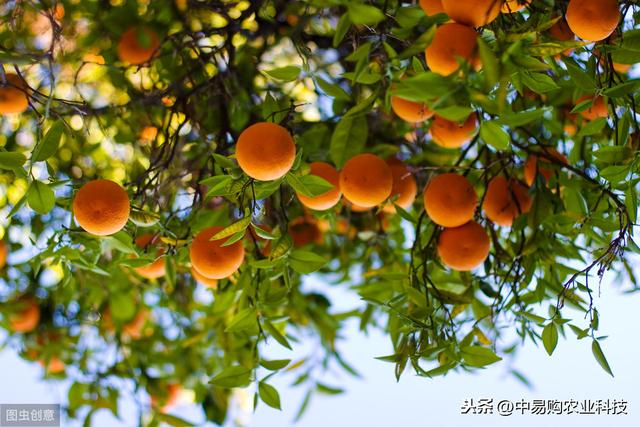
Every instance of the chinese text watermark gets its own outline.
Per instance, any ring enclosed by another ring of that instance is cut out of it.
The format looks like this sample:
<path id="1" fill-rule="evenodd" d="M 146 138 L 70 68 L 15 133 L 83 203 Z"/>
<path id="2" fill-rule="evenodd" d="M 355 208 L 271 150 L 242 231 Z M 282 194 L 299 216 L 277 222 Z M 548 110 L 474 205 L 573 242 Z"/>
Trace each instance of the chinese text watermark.
<path id="1" fill-rule="evenodd" d="M 628 401 L 622 399 L 612 399 L 558 400 L 554 399 L 514 400 L 505 399 L 501 400 L 489 398 L 482 398 L 478 399 L 464 399 L 459 410 L 462 415 L 497 415 L 501 416 L 524 415 L 629 415 Z"/>
<path id="2" fill-rule="evenodd" d="M 0 427 L 60 427 L 60 404 L 0 404 Z"/>

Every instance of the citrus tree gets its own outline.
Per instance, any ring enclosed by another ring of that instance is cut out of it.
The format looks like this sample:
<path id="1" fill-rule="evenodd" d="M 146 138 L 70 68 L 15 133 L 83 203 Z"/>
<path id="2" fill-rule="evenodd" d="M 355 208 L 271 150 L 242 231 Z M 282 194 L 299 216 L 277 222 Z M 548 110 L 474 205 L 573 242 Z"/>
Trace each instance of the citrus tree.
<path id="1" fill-rule="evenodd" d="M 280 408 L 279 392 L 270 384 L 273 375 L 292 374 L 300 391 L 302 413 L 315 393 L 340 393 L 339 384 L 325 384 L 322 373 L 336 369 L 359 375 L 337 348 L 345 322 L 357 321 L 363 333 L 375 328 L 387 334 L 394 352 L 381 357 L 400 377 L 407 369 L 427 378 L 495 364 L 526 342 L 540 344 L 551 356 L 560 337 L 589 340 L 597 363 L 612 374 L 600 343 L 597 297 L 599 282 L 608 269 L 629 280 L 629 292 L 638 290 L 629 259 L 640 250 L 632 238 L 637 212 L 639 171 L 638 83 L 630 69 L 640 58 L 640 3 L 636 0 L 420 0 L 255 0 L 110 0 L 8 0 L 0 4 L 0 207 L 1 322 L 9 344 L 25 359 L 41 363 L 46 378 L 72 380 L 65 409 L 70 417 L 89 417 L 101 407 L 116 413 L 123 383 L 134 384 L 143 424 L 189 424 L 168 414 L 180 390 L 189 388 L 209 421 L 224 423 L 235 390 L 250 387 L 255 403 Z M 325 293 L 302 286 L 308 274 L 314 274 L 331 287 L 343 287 L 363 302 L 350 311 L 337 311 Z M 295 350 L 303 340 L 313 342 L 313 352 L 300 358 L 278 359 L 271 355 L 276 347 Z"/>

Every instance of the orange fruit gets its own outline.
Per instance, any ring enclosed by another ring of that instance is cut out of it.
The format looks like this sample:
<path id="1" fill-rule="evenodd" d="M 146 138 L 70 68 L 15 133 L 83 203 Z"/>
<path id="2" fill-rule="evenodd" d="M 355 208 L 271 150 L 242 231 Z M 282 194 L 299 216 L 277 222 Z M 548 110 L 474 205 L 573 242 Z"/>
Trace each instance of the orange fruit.
<path id="1" fill-rule="evenodd" d="M 436 176 L 430 180 L 425 188 L 423 195 L 424 204 L 427 214 L 432 221 L 437 224 L 444 227 L 458 227 L 468 222 L 473 219 L 478 202 L 477 194 L 471 183 L 463 176 L 453 173 L 446 173 Z"/>
<path id="2" fill-rule="evenodd" d="M 160 412 L 165 413 L 169 411 L 177 404 L 178 400 L 182 387 L 178 384 L 172 383 L 166 384 L 166 389 L 165 393 L 161 396 L 157 396 L 153 395 L 150 396 L 152 406 L 158 408 Z"/>
<path id="3" fill-rule="evenodd" d="M 134 268 L 137 274 L 149 279 L 155 279 L 165 275 L 165 259 L 161 257 L 149 264 L 145 266 Z M 146 251 L 151 246 L 158 244 L 158 236 L 148 233 L 149 234 L 144 234 L 136 238 L 135 243 L 138 247 Z M 165 253 L 161 248 L 156 251 L 156 257 L 158 257 Z"/>
<path id="4" fill-rule="evenodd" d="M 123 324 L 122 331 L 123 335 L 129 337 L 134 340 L 140 339 L 142 337 L 143 329 L 148 317 L 148 313 L 146 309 L 142 307 L 136 314 L 133 319 L 124 325 Z"/>
<path id="5" fill-rule="evenodd" d="M 123 33 L 118 43 L 117 49 L 119 58 L 123 62 L 134 65 L 141 65 L 151 60 L 160 46 L 160 41 L 158 35 L 151 29 L 144 27 L 131 27 Z"/>
<path id="6" fill-rule="evenodd" d="M 311 218 L 299 217 L 292 221 L 289 225 L 288 233 L 293 241 L 293 245 L 296 247 L 300 247 L 312 244 L 323 244 L 323 234 L 317 222 Z"/>
<path id="7" fill-rule="evenodd" d="M 391 105 L 395 114 L 405 121 L 411 123 L 420 123 L 428 119 L 433 116 L 433 112 L 429 110 L 426 104 L 411 101 L 395 96 L 391 96 Z"/>
<path id="8" fill-rule="evenodd" d="M 154 126 L 145 126 L 141 132 L 140 131 L 139 139 L 141 143 L 146 144 L 153 142 L 156 138 L 158 133 L 158 129 Z"/>
<path id="9" fill-rule="evenodd" d="M 431 71 L 443 75 L 447 76 L 452 74 L 460 68 L 459 61 L 462 60 L 474 64 L 476 61 L 477 35 L 474 29 L 467 26 L 456 23 L 448 23 L 438 27 L 431 43 L 425 50 L 425 56 L 426 62 Z"/>
<path id="10" fill-rule="evenodd" d="M 94 235 L 103 236 L 114 234 L 124 228 L 129 218 L 130 210 L 129 198 L 125 190 L 119 185 L 112 181 L 104 179 L 98 179 L 89 182 L 82 186 L 76 194 L 73 203 L 73 213 L 78 224 L 86 231 Z"/>
<path id="11" fill-rule="evenodd" d="M 472 140 L 478 125 L 476 113 L 472 113 L 462 124 L 436 116 L 430 128 L 430 133 L 433 140 L 437 145 L 446 148 L 459 148 Z"/>
<path id="12" fill-rule="evenodd" d="M 442 4 L 442 0 L 420 0 L 419 3 L 420 7 L 422 8 L 426 15 L 430 16 L 435 15 L 441 13 L 445 13 Z"/>
<path id="13" fill-rule="evenodd" d="M 0 240 L 0 269 L 4 268 L 6 264 L 8 253 L 8 247 L 4 241 Z"/>
<path id="14" fill-rule="evenodd" d="M 40 319 L 40 308 L 37 300 L 31 297 L 21 297 L 15 302 L 17 310 L 10 313 L 8 317 L 9 327 L 12 331 L 17 332 L 25 333 L 33 331 L 38 326 Z"/>
<path id="15" fill-rule="evenodd" d="M 249 176 L 260 181 L 276 180 L 284 176 L 292 168 L 296 155 L 296 148 L 293 139 L 288 130 L 281 126 L 270 122 L 261 122 L 248 127 L 240 134 L 236 146 L 236 158 L 241 169 Z"/>
<path id="16" fill-rule="evenodd" d="M 393 179 L 393 184 L 390 198 L 395 198 L 392 205 L 391 203 L 384 206 L 383 211 L 389 213 L 397 213 L 393 204 L 396 204 L 406 210 L 410 209 L 416 197 L 417 191 L 417 184 L 415 178 L 410 172 L 407 166 L 399 160 L 395 158 L 391 158 L 386 161 L 391 170 Z"/>
<path id="17" fill-rule="evenodd" d="M 371 208 L 385 201 L 391 193 L 393 186 L 393 176 L 391 170 L 383 159 L 373 154 L 365 153 L 355 156 L 348 160 L 340 174 L 340 188 L 345 198 L 350 202 L 363 208 Z"/>
<path id="18" fill-rule="evenodd" d="M 212 279 L 220 279 L 227 278 L 239 269 L 244 260 L 245 251 L 242 242 L 240 241 L 227 246 L 222 246 L 228 238 L 224 238 L 219 240 L 209 240 L 216 234 L 225 228 L 218 226 L 213 226 L 205 229 L 199 232 L 194 239 L 190 247 L 190 258 L 193 268 L 206 277 Z"/>
<path id="19" fill-rule="evenodd" d="M 349 203 L 350 209 L 352 212 L 356 212 L 359 213 L 371 211 L 376 206 L 369 207 L 365 207 L 351 203 Z"/>
<path id="20" fill-rule="evenodd" d="M 488 235 L 481 225 L 473 221 L 471 221 L 459 227 L 444 229 L 439 236 L 437 246 L 438 253 L 443 263 L 451 269 L 459 271 L 469 271 L 474 269 L 483 263 L 488 256 L 490 249 L 490 240 Z"/>
<path id="21" fill-rule="evenodd" d="M 45 370 L 47 374 L 58 374 L 64 372 L 66 366 L 64 362 L 60 358 L 56 356 L 52 356 L 50 359 L 46 360 L 42 359 L 37 361 Z"/>
<path id="22" fill-rule="evenodd" d="M 542 156 L 539 160 L 537 155 L 530 155 L 524 165 L 524 176 L 526 184 L 530 186 L 534 183 L 537 173 L 542 174 L 547 183 L 549 181 L 554 172 L 554 168 L 548 168 L 544 167 L 539 163 L 543 162 L 549 164 L 549 160 L 543 157 Z M 547 154 L 567 164 L 567 158 L 556 150 L 551 148 L 545 150 Z"/>
<path id="23" fill-rule="evenodd" d="M 191 270 L 192 277 L 199 283 L 205 286 L 213 289 L 217 288 L 218 280 L 216 279 L 211 279 L 206 277 L 199 273 L 196 269 L 192 267 Z"/>
<path id="24" fill-rule="evenodd" d="M 318 196 L 312 197 L 306 196 L 300 193 L 296 193 L 298 198 L 303 205 L 311 209 L 320 211 L 327 210 L 333 207 L 339 202 L 342 195 L 340 189 L 339 184 L 340 174 L 332 165 L 322 162 L 314 162 L 310 164 L 310 174 L 320 177 L 334 186 L 333 188 Z"/>
<path id="25" fill-rule="evenodd" d="M 458 23 L 474 27 L 478 27 L 486 25 L 496 19 L 500 12 L 502 4 L 502 0 L 442 0 L 442 5 L 445 12 L 451 19 Z"/>
<path id="26" fill-rule="evenodd" d="M 514 13 L 519 11 L 525 8 L 529 4 L 531 0 L 506 0 L 503 4 L 501 10 L 502 13 Z"/>
<path id="27" fill-rule="evenodd" d="M 577 100 L 576 105 L 577 105 L 589 99 L 593 99 L 592 104 L 588 109 L 578 112 L 585 119 L 589 121 L 594 120 L 598 118 L 607 118 L 609 114 L 608 108 L 607 104 L 605 100 L 602 96 L 597 96 L 589 95 L 585 95 Z"/>
<path id="28" fill-rule="evenodd" d="M 532 204 L 532 200 L 528 193 L 528 189 L 525 185 L 514 179 L 508 180 L 501 176 L 495 176 L 489 183 L 484 199 L 482 207 L 487 217 L 493 222 L 502 226 L 511 226 L 515 218 L 523 213 L 527 213 L 530 209 Z"/>
<path id="29" fill-rule="evenodd" d="M 566 19 L 569 26 L 573 32 L 579 37 L 587 41 L 600 41 L 610 36 L 615 30 L 620 22 L 621 16 L 619 8 L 618 0 L 570 0 L 566 13 Z"/>
<path id="30" fill-rule="evenodd" d="M 26 88 L 26 84 L 18 75 L 10 73 L 6 73 L 6 84 L 2 84 L 0 80 L 0 114 L 4 115 L 9 114 L 18 114 L 23 112 L 29 107 L 27 96 L 25 92 Z"/>
<path id="31" fill-rule="evenodd" d="M 569 26 L 564 17 L 562 17 L 557 21 L 550 27 L 548 31 L 551 36 L 556 39 L 562 41 L 570 41 L 575 39 L 575 35 Z"/>

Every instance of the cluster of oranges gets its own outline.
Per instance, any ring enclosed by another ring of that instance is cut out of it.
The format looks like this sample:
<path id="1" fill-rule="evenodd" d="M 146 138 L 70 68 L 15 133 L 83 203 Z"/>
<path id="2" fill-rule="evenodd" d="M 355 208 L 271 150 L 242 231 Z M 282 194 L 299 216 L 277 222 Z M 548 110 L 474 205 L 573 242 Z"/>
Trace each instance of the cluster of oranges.
<path id="1" fill-rule="evenodd" d="M 340 172 L 328 162 L 312 162 L 308 174 L 322 178 L 333 187 L 316 196 L 295 193 L 306 210 L 325 211 L 335 208 L 343 197 L 351 209 L 358 212 L 380 207 L 381 211 L 391 213 L 395 211 L 394 204 L 408 210 L 413 204 L 417 193 L 417 183 L 409 168 L 396 158 L 385 159 L 370 153 L 363 153 L 349 159 Z M 424 206 L 427 214 L 434 223 L 444 228 L 438 240 L 438 252 L 444 264 L 455 270 L 466 271 L 474 269 L 487 258 L 490 247 L 489 238 L 483 228 L 473 220 L 478 206 L 478 198 L 474 187 L 464 176 L 453 173 L 445 173 L 431 178 L 424 191 Z M 287 129 L 275 123 L 259 122 L 245 129 L 238 138 L 235 155 L 239 166 L 246 175 L 258 181 L 269 181 L 283 178 L 293 167 L 296 157 L 296 148 L 293 137 Z M 92 234 L 102 236 L 110 235 L 122 229 L 128 221 L 130 211 L 128 194 L 120 185 L 108 180 L 98 179 L 85 184 L 77 193 L 73 201 L 73 210 L 76 220 L 81 227 Z M 564 163 L 567 159 L 554 150 L 548 150 L 543 158 L 531 157 L 526 161 L 524 173 L 525 184 L 516 179 L 496 176 L 488 184 L 482 207 L 487 218 L 497 225 L 510 226 L 517 216 L 530 210 L 532 203 L 528 186 L 532 185 L 538 172 L 548 180 L 553 172 L 546 157 L 551 156 Z M 239 269 L 245 259 L 245 249 L 242 241 L 225 245 L 226 238 L 213 239 L 224 227 L 214 226 L 203 229 L 196 235 L 190 245 L 189 252 L 194 279 L 214 288 L 218 280 L 229 277 Z M 144 234 L 136 238 L 135 244 L 146 252 L 150 247 L 156 259 L 148 265 L 134 268 L 139 275 L 152 279 L 162 277 L 165 273 L 164 249 L 156 246 L 159 239 L 152 234 Z M 323 225 L 308 215 L 292 220 L 288 230 L 296 247 L 321 242 Z M 432 131 L 444 146 L 457 146 L 462 139 L 468 140 L 470 132 L 442 125 Z M 269 253 L 269 244 L 263 242 L 261 251 L 266 257 Z M 272 229 L 266 225 L 260 226 L 268 232 Z M 254 233 L 255 241 L 263 240 Z"/>

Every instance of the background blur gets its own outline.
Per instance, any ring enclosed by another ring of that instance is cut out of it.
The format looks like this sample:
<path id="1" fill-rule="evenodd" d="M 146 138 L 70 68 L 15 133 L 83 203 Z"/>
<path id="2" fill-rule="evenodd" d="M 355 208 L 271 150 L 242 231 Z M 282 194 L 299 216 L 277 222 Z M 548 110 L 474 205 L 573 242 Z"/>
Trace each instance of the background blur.
<path id="1" fill-rule="evenodd" d="M 513 362 L 506 359 L 477 374 L 459 373 L 433 379 L 416 377 L 409 367 L 398 384 L 395 380 L 392 365 L 373 358 L 391 354 L 391 346 L 384 336 L 374 333 L 364 336 L 353 323 L 345 333 L 340 348 L 349 361 L 362 375 L 361 379 L 329 375 L 324 378 L 326 384 L 345 389 L 345 394 L 334 396 L 314 395 L 306 413 L 297 425 L 307 427 L 396 426 L 463 425 L 484 426 L 517 425 L 538 427 L 542 422 L 554 426 L 638 426 L 640 422 L 640 373 L 636 365 L 640 355 L 638 327 L 640 323 L 640 303 L 638 295 L 624 295 L 611 275 L 606 275 L 596 302 L 601 316 L 600 332 L 610 337 L 601 343 L 615 375 L 612 379 L 597 364 L 591 353 L 591 340 L 576 341 L 574 333 L 568 332 L 566 339 L 561 338 L 552 358 L 542 349 L 526 343 Z M 610 416 L 604 415 L 520 416 L 502 417 L 498 415 L 460 415 L 460 407 L 463 401 L 472 398 L 491 398 L 495 400 L 570 399 L 623 399 L 628 401 L 628 415 Z M 21 360 L 10 347 L 0 352 L 0 403 L 65 403 L 68 383 L 42 381 L 42 371 L 39 365 Z M 291 426 L 306 390 L 291 387 L 292 377 L 276 377 L 272 383 L 280 391 L 283 411 L 277 411 L 261 403 L 253 414 L 251 393 L 241 393 L 237 400 L 237 407 L 226 424 L 232 426 L 239 422 L 252 426 Z M 121 399 L 119 421 L 106 411 L 95 413 L 91 426 L 131 426 L 137 424 L 137 410 L 132 398 Z M 361 303 L 347 291 L 327 285 L 310 276 L 305 286 L 321 288 L 329 294 L 335 310 L 348 309 Z M 188 403 L 190 393 L 183 393 L 180 404 L 170 413 L 198 424 L 203 421 L 198 409 Z M 276 344 L 263 349 L 267 358 L 297 358 Z M 531 390 L 509 373 L 513 369 L 522 372 L 532 383 Z M 81 421 L 64 421 L 63 426 L 82 426 Z M 310 349 L 302 347 L 298 356 L 307 355 Z"/>

